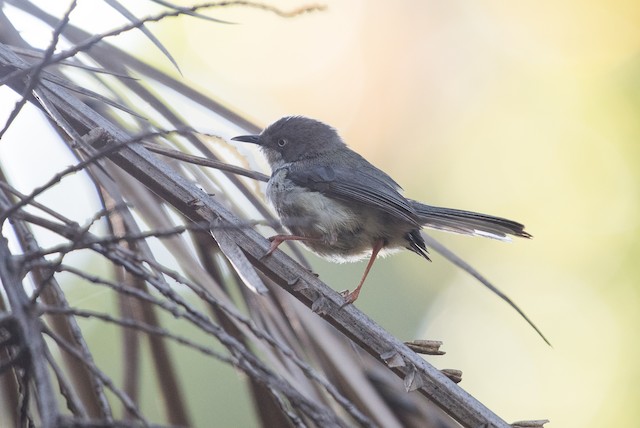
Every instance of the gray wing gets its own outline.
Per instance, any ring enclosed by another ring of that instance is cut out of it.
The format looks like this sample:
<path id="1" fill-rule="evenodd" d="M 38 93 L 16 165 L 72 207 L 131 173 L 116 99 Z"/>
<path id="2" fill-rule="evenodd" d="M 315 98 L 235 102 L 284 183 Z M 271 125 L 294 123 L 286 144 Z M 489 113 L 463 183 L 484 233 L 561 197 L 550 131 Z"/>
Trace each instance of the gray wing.
<path id="1" fill-rule="evenodd" d="M 381 211 L 420 227 L 417 214 L 410 202 L 399 193 L 399 186 L 387 175 L 356 154 L 359 159 L 355 159 L 355 167 L 343 167 L 344 163 L 339 161 L 336 165 L 319 165 L 315 163 L 302 163 L 290 166 L 287 177 L 296 184 L 344 201 L 356 201 Z"/>

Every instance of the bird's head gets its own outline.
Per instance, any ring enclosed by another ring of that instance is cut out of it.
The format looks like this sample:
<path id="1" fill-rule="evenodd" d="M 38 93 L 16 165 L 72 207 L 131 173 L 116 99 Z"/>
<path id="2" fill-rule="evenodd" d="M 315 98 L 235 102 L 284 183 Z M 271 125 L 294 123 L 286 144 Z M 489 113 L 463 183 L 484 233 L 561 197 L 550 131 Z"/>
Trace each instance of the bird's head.
<path id="1" fill-rule="evenodd" d="M 344 143 L 334 128 L 319 121 L 301 116 L 286 116 L 276 121 L 267 127 L 258 135 L 247 135 L 235 137 L 231 140 L 256 144 L 261 147 L 268 161 L 272 167 L 286 163 L 310 159 L 345 147 Z"/>

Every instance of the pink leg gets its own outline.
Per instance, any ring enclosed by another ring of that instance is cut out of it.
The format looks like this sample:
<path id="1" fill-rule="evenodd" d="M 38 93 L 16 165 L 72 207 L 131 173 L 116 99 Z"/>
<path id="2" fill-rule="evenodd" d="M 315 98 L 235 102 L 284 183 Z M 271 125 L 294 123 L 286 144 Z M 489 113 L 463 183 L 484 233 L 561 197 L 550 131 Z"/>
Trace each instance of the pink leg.
<path id="1" fill-rule="evenodd" d="M 316 240 L 316 238 L 305 237 L 294 235 L 276 235 L 268 238 L 271 243 L 270 247 L 266 254 L 262 257 L 264 258 L 272 254 L 279 246 L 281 244 L 286 241 L 303 241 Z"/>
<path id="2" fill-rule="evenodd" d="M 352 304 L 358 297 L 364 282 L 379 252 L 383 248 L 384 242 L 381 240 L 379 240 L 374 243 L 372 250 L 372 254 L 366 268 L 362 278 L 355 290 L 345 295 L 345 305 Z"/>

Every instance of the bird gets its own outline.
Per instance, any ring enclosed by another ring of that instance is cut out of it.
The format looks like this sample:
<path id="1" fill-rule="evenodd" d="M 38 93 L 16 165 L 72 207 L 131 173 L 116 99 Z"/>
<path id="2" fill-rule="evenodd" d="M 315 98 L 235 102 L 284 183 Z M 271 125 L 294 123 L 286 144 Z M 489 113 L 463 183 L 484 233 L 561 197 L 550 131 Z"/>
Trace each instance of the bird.
<path id="1" fill-rule="evenodd" d="M 508 241 L 512 237 L 531 238 L 523 224 L 505 218 L 463 210 L 428 205 L 405 197 L 399 184 L 388 175 L 347 146 L 335 128 L 320 121 L 304 116 L 295 115 L 282 117 L 263 129 L 260 134 L 236 136 L 231 140 L 255 144 L 260 147 L 272 171 L 267 184 L 266 196 L 274 207 L 283 225 L 292 233 L 270 236 L 271 245 L 265 256 L 271 255 L 284 241 L 298 241 L 317 255 L 335 262 L 350 262 L 369 258 L 364 272 L 355 290 L 343 292 L 346 305 L 355 302 L 376 258 L 406 249 L 430 261 L 427 247 L 420 231 L 425 228 Z M 505 296 L 498 292 L 506 300 L 546 339 L 518 307 Z"/>

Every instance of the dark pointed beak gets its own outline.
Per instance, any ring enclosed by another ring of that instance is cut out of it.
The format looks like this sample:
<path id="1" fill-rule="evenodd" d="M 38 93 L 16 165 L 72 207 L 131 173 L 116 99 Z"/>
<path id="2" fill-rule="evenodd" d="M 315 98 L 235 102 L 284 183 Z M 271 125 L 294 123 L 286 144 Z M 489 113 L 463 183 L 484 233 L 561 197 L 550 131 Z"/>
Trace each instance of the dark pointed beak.
<path id="1" fill-rule="evenodd" d="M 238 136 L 231 138 L 231 140 L 256 144 L 259 144 L 259 135 L 244 135 L 242 136 Z"/>

